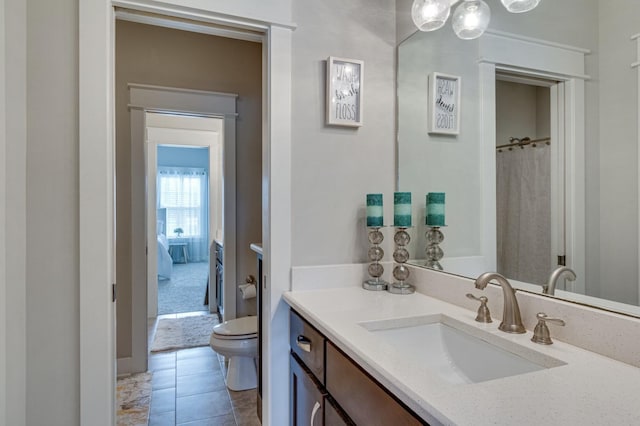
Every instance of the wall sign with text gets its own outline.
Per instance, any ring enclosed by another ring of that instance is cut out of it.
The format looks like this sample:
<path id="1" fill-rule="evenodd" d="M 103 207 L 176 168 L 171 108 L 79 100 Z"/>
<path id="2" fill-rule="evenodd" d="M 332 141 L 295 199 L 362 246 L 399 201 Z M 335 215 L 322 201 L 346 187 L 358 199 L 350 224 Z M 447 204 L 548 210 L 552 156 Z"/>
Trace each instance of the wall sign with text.
<path id="1" fill-rule="evenodd" d="M 461 77 L 434 72 L 428 75 L 429 83 L 429 109 L 428 132 L 430 133 L 459 135 L 460 119 L 460 105 Z"/>
<path id="2" fill-rule="evenodd" d="M 326 124 L 330 125 L 351 126 L 358 127 L 362 125 L 363 74 L 364 61 L 332 57 L 327 58 L 327 89 L 326 112 Z"/>

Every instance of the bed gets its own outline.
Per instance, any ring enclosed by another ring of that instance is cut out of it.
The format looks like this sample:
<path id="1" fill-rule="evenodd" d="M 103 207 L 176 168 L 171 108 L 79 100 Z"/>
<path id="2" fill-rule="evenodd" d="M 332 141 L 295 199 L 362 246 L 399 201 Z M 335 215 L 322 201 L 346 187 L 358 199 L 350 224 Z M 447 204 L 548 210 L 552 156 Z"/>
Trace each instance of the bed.
<path id="1" fill-rule="evenodd" d="M 157 265 L 158 279 L 170 279 L 172 274 L 173 261 L 169 253 L 168 249 L 169 247 L 167 237 L 163 234 L 159 234 L 161 235 L 157 235 Z"/>

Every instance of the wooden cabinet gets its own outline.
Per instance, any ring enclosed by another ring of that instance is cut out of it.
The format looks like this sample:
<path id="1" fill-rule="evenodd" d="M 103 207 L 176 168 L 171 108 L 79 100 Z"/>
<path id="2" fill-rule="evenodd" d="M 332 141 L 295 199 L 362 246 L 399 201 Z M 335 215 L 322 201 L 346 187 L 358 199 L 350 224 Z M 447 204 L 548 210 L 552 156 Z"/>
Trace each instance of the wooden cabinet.
<path id="1" fill-rule="evenodd" d="M 337 405 L 329 396 L 325 396 L 324 415 L 324 424 L 327 426 L 353 426 L 355 425 Z"/>
<path id="2" fill-rule="evenodd" d="M 317 330 L 292 310 L 290 316 L 291 374 L 291 425 L 326 425 L 330 426 L 357 425 L 375 426 L 400 425 L 410 426 L 427 424 L 334 345 Z"/>
<path id="3" fill-rule="evenodd" d="M 290 343 L 291 351 L 297 355 L 302 362 L 313 374 L 321 384 L 325 384 L 325 375 L 324 371 L 325 365 L 325 337 L 293 311 L 290 312 Z"/>
<path id="4" fill-rule="evenodd" d="M 391 394 L 379 384 L 336 347 L 328 341 L 326 349 L 326 389 L 356 424 L 372 426 L 401 425 L 411 426 L 426 424 L 406 408 Z"/>
<path id="5" fill-rule="evenodd" d="M 291 421 L 293 426 L 319 426 L 324 425 L 324 399 L 326 393 L 321 385 L 317 383 L 312 374 L 304 368 L 298 358 L 293 354 L 290 355 L 291 371 L 290 377 L 291 395 Z"/>

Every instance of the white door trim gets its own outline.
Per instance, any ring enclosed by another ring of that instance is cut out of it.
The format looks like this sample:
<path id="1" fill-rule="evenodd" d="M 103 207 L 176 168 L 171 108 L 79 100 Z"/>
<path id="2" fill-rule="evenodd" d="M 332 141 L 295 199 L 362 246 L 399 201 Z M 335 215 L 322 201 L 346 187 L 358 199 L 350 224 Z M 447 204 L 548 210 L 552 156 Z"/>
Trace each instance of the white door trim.
<path id="1" fill-rule="evenodd" d="M 290 289 L 291 185 L 291 61 L 293 25 L 260 21 L 252 17 L 237 16 L 230 18 L 229 14 L 145 0 L 133 1 L 99 1 L 79 0 L 79 26 L 80 186 L 80 323 L 80 424 L 113 425 L 115 406 L 115 334 L 113 305 L 110 301 L 113 251 L 114 109 L 114 5 L 172 16 L 181 16 L 199 21 L 224 23 L 240 29 L 249 29 L 264 33 L 263 102 L 263 117 L 263 207 L 263 240 L 265 255 L 265 274 L 269 280 L 266 294 L 265 351 L 266 374 L 263 389 L 263 422 L 266 426 L 288 423 L 289 414 L 288 407 L 289 388 L 287 352 L 288 341 L 287 310 L 280 294 Z"/>
<path id="2" fill-rule="evenodd" d="M 115 425 L 115 377 L 116 373 L 115 332 L 115 305 L 112 301 L 112 284 L 115 280 L 114 249 L 114 179 L 115 175 L 114 110 L 114 26 L 113 9 L 109 2 L 81 0 L 79 4 L 79 270 L 80 292 L 79 296 L 80 336 L 80 424 Z"/>
<path id="3" fill-rule="evenodd" d="M 637 121 L 638 125 L 637 130 L 637 134 L 638 160 L 638 164 L 640 164 L 640 33 L 632 36 L 631 40 L 635 42 L 637 47 L 637 52 L 636 61 L 631 64 L 631 67 L 634 68 L 637 74 L 638 85 L 637 100 Z M 638 222 L 639 226 L 638 243 L 638 275 L 640 278 L 640 202 L 639 203 L 639 213 Z M 639 191 L 638 195 L 640 200 L 640 171 L 638 174 Z M 640 279 L 638 281 L 639 294 L 639 298 L 638 302 L 640 303 Z"/>

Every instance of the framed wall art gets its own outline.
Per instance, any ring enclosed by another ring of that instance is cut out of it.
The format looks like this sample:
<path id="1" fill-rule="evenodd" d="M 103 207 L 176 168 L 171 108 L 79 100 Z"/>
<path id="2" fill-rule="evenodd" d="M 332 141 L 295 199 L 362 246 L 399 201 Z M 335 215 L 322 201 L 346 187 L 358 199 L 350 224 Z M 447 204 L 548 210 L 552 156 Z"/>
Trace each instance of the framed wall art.
<path id="1" fill-rule="evenodd" d="M 428 75 L 428 86 L 429 94 L 428 99 L 429 105 L 428 133 L 455 135 L 459 134 L 460 122 L 460 107 L 461 77 L 434 72 Z"/>
<path id="2" fill-rule="evenodd" d="M 363 81 L 364 61 L 342 58 L 332 57 L 327 58 L 327 79 L 326 86 L 327 90 L 326 109 L 326 125 L 358 127 L 363 125 L 363 113 L 362 109 L 363 99 Z"/>

